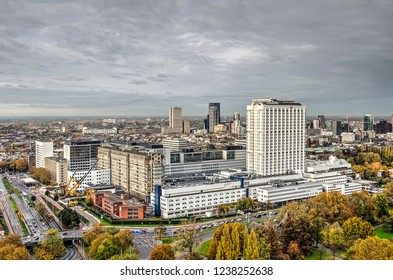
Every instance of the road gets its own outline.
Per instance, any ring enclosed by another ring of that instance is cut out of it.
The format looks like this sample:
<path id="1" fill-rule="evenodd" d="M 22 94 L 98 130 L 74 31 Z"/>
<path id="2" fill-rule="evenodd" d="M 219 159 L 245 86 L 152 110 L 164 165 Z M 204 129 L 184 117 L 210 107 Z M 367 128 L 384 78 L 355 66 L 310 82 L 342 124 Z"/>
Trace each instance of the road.
<path id="1" fill-rule="evenodd" d="M 140 255 L 141 259 L 145 259 L 143 260 L 149 259 L 150 254 L 156 245 L 155 237 L 156 237 L 154 233 L 150 233 L 148 232 L 145 234 L 135 234 L 134 240 L 134 244 L 140 251 Z"/>
<path id="2" fill-rule="evenodd" d="M 20 236 L 24 236 L 23 230 L 20 223 L 16 213 L 15 212 L 8 197 L 8 193 L 6 189 L 2 180 L 0 180 L 0 196 L 1 202 L 4 208 L 5 212 L 4 214 L 7 215 L 7 218 L 11 227 L 12 228 L 8 230 Z"/>
<path id="3" fill-rule="evenodd" d="M 66 247 L 67 251 L 66 255 L 62 258 L 60 259 L 63 260 L 80 260 L 81 258 L 81 257 L 77 249 L 74 245 L 67 245 Z"/>

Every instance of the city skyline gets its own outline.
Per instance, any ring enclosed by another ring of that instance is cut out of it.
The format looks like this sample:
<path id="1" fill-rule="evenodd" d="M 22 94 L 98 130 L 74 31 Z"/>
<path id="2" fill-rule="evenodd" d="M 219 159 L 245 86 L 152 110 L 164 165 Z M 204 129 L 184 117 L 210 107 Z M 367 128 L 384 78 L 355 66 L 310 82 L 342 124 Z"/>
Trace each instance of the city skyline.
<path id="1" fill-rule="evenodd" d="M 237 111 L 245 117 L 246 107 L 253 98 L 281 98 L 299 101 L 307 108 L 307 115 L 391 115 L 393 76 L 391 48 L 393 44 L 391 33 L 393 2 L 372 3 L 368 1 L 300 1 L 295 4 L 290 1 L 268 2 L 240 1 L 131 1 L 93 1 L 83 2 L 61 1 L 48 4 L 42 1 L 17 2 L 4 0 L 0 14 L 2 28 L 0 32 L 0 116 L 165 116 L 168 107 L 177 106 L 183 108 L 183 116 L 204 116 L 209 102 L 221 102 L 221 115 L 228 116 Z"/>

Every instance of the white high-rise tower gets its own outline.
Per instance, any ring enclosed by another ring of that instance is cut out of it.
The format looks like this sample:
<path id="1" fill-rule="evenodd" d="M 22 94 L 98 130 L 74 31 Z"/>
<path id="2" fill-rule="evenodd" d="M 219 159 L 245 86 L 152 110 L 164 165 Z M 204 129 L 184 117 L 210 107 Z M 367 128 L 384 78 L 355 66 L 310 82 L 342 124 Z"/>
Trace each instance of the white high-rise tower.
<path id="1" fill-rule="evenodd" d="M 268 98 L 270 99 L 253 99 L 252 104 L 247 106 L 247 170 L 263 176 L 270 176 L 295 173 L 301 173 L 304 171 L 305 153 L 305 107 L 296 101 L 283 100 Z"/>
<path id="2" fill-rule="evenodd" d="M 35 144 L 35 145 L 36 167 L 43 168 L 45 168 L 45 157 L 53 157 L 53 142 L 36 141 Z"/>

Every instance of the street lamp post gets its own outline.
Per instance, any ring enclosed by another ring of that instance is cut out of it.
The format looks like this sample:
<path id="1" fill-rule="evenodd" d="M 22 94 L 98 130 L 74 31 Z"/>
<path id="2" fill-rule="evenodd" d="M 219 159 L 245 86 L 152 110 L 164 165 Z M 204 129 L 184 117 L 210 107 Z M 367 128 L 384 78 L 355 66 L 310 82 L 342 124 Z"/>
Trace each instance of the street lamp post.
<path id="1" fill-rule="evenodd" d="M 73 229 L 73 244 L 75 245 L 76 234 L 75 230 L 79 228 L 76 227 L 74 228 Z"/>

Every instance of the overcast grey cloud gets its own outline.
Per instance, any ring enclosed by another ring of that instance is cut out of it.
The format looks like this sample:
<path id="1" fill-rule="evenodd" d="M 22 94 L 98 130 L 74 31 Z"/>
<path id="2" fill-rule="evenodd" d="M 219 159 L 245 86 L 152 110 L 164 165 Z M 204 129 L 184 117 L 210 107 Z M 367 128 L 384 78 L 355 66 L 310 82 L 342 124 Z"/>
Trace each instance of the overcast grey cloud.
<path id="1" fill-rule="evenodd" d="M 117 115 L 121 116 L 166 115 L 168 106 L 182 106 L 184 115 L 206 115 L 208 102 L 221 102 L 221 112 L 228 115 L 236 111 L 243 113 L 252 98 L 273 97 L 295 99 L 306 105 L 308 114 L 342 115 L 371 113 L 379 115 L 393 114 L 393 2 L 365 0 L 327 1 L 306 0 L 214 1 L 150 1 L 144 0 L 104 1 L 0 1 L 0 115 Z"/>

